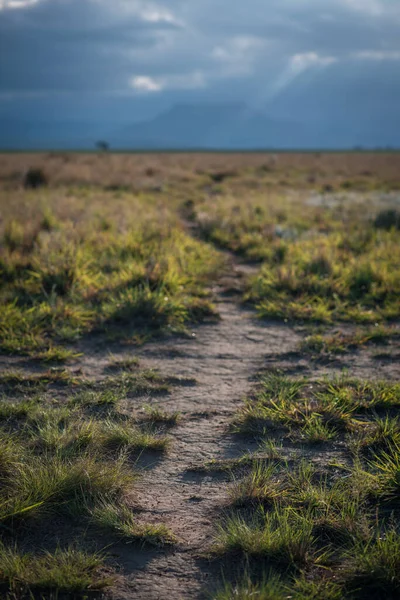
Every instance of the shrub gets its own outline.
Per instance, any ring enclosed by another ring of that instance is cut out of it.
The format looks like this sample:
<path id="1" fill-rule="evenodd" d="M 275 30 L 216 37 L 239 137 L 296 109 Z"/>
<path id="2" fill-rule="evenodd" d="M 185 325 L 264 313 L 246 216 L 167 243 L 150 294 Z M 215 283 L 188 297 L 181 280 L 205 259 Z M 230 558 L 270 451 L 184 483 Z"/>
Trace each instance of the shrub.
<path id="1" fill-rule="evenodd" d="M 44 186 L 48 185 L 48 179 L 44 171 L 40 168 L 29 168 L 25 174 L 23 180 L 23 184 L 25 188 L 29 189 L 35 189 Z"/>
<path id="2" fill-rule="evenodd" d="M 383 210 L 378 213 L 374 221 L 375 228 L 389 230 L 393 228 L 400 229 L 400 211 L 393 209 L 386 209 L 388 210 Z"/>

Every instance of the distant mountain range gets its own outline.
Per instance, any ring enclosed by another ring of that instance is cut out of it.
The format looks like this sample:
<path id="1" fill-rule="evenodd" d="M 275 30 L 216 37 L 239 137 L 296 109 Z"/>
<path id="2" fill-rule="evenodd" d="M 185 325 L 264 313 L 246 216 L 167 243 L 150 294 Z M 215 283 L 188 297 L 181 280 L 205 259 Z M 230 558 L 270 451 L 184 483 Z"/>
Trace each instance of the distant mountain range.
<path id="1" fill-rule="evenodd" d="M 63 121 L 28 121 L 0 118 L 0 149 L 16 150 L 21 149 L 93 149 L 98 140 L 106 140 L 112 149 L 141 149 L 145 150 L 158 149 L 269 149 L 350 148 L 356 146 L 370 147 L 399 145 L 399 135 L 389 127 L 354 122 L 349 123 L 303 122 L 271 117 L 261 111 L 254 110 L 241 103 L 226 104 L 179 104 L 147 121 L 115 125 L 111 122 Z"/>
<path id="2" fill-rule="evenodd" d="M 259 112 L 250 110 L 244 104 L 231 104 L 227 105 L 210 104 L 206 105 L 177 105 L 150 121 L 140 123 L 121 129 L 109 138 L 111 143 L 117 147 L 128 148 L 133 145 L 138 147 L 147 148 L 157 147 L 162 148 L 220 148 L 224 149 L 237 148 L 247 149 L 272 147 L 281 148 L 289 148 L 297 145 L 299 140 L 304 139 L 304 131 L 302 126 L 295 122 L 289 122 L 272 119 Z"/>

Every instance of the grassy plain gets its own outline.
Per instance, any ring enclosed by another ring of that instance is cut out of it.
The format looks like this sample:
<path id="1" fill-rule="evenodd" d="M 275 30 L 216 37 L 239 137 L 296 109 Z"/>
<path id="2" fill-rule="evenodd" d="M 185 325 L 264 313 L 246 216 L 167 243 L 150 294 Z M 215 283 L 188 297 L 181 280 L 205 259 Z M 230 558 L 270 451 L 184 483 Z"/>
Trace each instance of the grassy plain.
<path id="1" fill-rule="evenodd" d="M 79 598 L 113 593 L 117 568 L 107 552 L 111 544 L 164 547 L 180 543 L 167 523 L 143 521 L 135 507 L 136 487 L 143 474 L 139 459 L 149 452 L 167 461 L 172 431 L 181 424 L 181 415 L 152 402 L 194 382 L 146 368 L 134 357 L 111 356 L 102 377 L 84 377 L 79 369 L 86 352 L 97 345 L 146 353 L 146 343 L 185 336 L 202 323 L 218 325 L 219 313 L 215 289 L 234 265 L 248 265 L 249 273 L 234 297 L 236 303 L 254 308 L 261 328 L 278 321 L 303 330 L 299 353 L 307 360 L 355 353 L 368 346 L 398 344 L 400 308 L 400 155 L 395 153 L 215 154 L 0 154 L 0 357 L 4 368 L 0 375 L 0 588 L 8 598 Z M 259 452 L 228 460 L 213 459 L 204 466 L 205 473 L 224 473 L 229 479 L 229 499 L 223 517 L 214 516 L 215 540 L 206 555 L 225 579 L 215 599 L 365 599 L 377 595 L 394 599 L 400 596 L 400 494 L 400 383 L 351 377 L 301 377 L 266 371 L 236 415 L 230 415 L 230 435 L 259 444 Z M 28 169 L 39 169 L 44 176 L 37 188 L 27 176 Z M 293 453 L 283 456 L 282 444 Z"/>
<path id="2" fill-rule="evenodd" d="M 271 374 L 261 380 L 259 390 L 246 404 L 237 417 L 233 425 L 236 432 L 256 437 L 262 443 L 279 435 L 294 445 L 314 448 L 314 461 L 302 460 L 300 454 L 288 461 L 277 452 L 273 458 L 260 456 L 234 484 L 231 493 L 231 507 L 223 521 L 213 552 L 217 558 L 233 557 L 241 563 L 242 574 L 234 585 L 228 584 L 215 598 L 333 598 L 368 598 L 378 595 L 388 598 L 397 598 L 400 590 L 399 567 L 399 499 L 400 431 L 398 415 L 400 388 L 398 383 L 357 381 L 347 378 L 316 380 L 289 378 L 281 374 Z M 345 458 L 342 462 L 323 459 L 334 456 L 339 446 Z"/>

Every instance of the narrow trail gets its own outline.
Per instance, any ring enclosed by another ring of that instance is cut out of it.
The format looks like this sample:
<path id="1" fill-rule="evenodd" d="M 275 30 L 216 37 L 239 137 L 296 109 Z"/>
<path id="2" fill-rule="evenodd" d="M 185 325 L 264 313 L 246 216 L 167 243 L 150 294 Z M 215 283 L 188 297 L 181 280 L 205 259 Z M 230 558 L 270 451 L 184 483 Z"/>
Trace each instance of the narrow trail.
<path id="1" fill-rule="evenodd" d="M 119 558 L 127 576 L 122 587 L 116 590 L 114 600 L 138 599 L 149 600 L 164 599 L 172 595 L 174 599 L 204 599 L 208 578 L 198 559 L 200 554 L 209 547 L 214 535 L 218 512 L 227 501 L 229 492 L 226 483 L 217 478 L 194 472 L 193 468 L 213 458 L 228 458 L 241 455 L 246 448 L 228 434 L 229 423 L 245 395 L 251 388 L 251 381 L 262 366 L 264 356 L 274 354 L 278 356 L 294 349 L 300 339 L 290 327 L 275 325 L 264 326 L 256 320 L 253 312 L 242 310 L 235 297 L 225 297 L 222 286 L 214 290 L 221 321 L 196 328 L 194 338 L 151 343 L 142 350 L 141 365 L 159 369 L 163 373 L 196 378 L 196 386 L 176 389 L 170 397 L 157 400 L 163 409 L 180 412 L 183 418 L 171 432 L 172 442 L 168 455 L 156 465 L 146 471 L 135 492 L 135 498 L 142 509 L 141 518 L 144 522 L 165 523 L 178 537 L 178 544 L 171 550 L 160 550 L 143 560 L 143 556 L 128 547 Z M 242 274 L 240 265 L 233 265 L 232 277 L 240 278 Z"/>
<path id="2" fill-rule="evenodd" d="M 179 411 L 182 417 L 178 425 L 170 431 L 171 447 L 166 457 L 148 468 L 135 489 L 135 501 L 141 510 L 140 517 L 143 522 L 164 523 L 175 533 L 179 541 L 173 548 L 144 553 L 129 546 L 118 548 L 118 563 L 122 566 L 125 577 L 115 589 L 112 600 L 164 600 L 171 596 L 175 600 L 208 600 L 215 583 L 205 561 L 199 558 L 213 543 L 219 516 L 229 500 L 229 486 L 224 479 L 195 470 L 209 460 L 239 457 L 247 450 L 256 450 L 250 444 L 229 434 L 229 425 L 244 396 L 250 392 L 256 376 L 261 369 L 283 367 L 301 371 L 304 366 L 296 359 L 293 364 L 286 364 L 288 353 L 297 352 L 302 335 L 291 326 L 272 322 L 264 323 L 257 318 L 254 311 L 244 310 L 240 304 L 240 295 L 226 295 L 226 288 L 239 288 L 244 276 L 256 271 L 247 265 L 239 264 L 230 256 L 231 274 L 220 281 L 213 291 L 221 319 L 216 323 L 200 325 L 193 330 L 193 337 L 151 342 L 136 354 L 144 367 L 154 368 L 167 375 L 175 375 L 196 379 L 196 385 L 176 388 L 170 396 L 151 400 L 165 410 Z M 388 379 L 392 379 L 392 366 L 374 362 L 369 355 L 358 353 L 348 364 L 354 376 L 378 378 L 384 374 Z M 345 365 L 340 363 L 328 366 L 312 364 L 312 370 L 315 377 L 328 373 L 339 374 Z M 311 367 L 308 359 L 307 370 Z"/>
<path id="3" fill-rule="evenodd" d="M 243 398 L 251 389 L 258 371 L 267 368 L 285 368 L 317 377 L 330 373 L 339 374 L 346 366 L 355 377 L 398 379 L 397 363 L 392 361 L 376 361 L 369 350 L 358 351 L 327 366 L 299 356 L 290 362 L 289 353 L 296 353 L 303 334 L 292 326 L 257 320 L 254 311 L 242 309 L 239 294 L 228 294 L 227 290 L 241 289 L 243 277 L 256 272 L 251 267 L 239 264 L 231 255 L 227 255 L 231 272 L 219 281 L 213 291 L 220 320 L 195 327 L 191 338 L 174 338 L 153 341 L 134 351 L 142 367 L 157 369 L 162 375 L 195 378 L 196 386 L 176 386 L 170 396 L 152 397 L 151 404 L 171 412 L 179 411 L 182 420 L 170 432 L 171 446 L 166 456 L 145 469 L 135 488 L 132 500 L 139 510 L 138 517 L 144 523 L 163 523 L 176 534 L 178 541 L 173 547 L 154 550 L 142 549 L 129 544 L 111 544 L 110 553 L 115 555 L 115 563 L 121 567 L 121 574 L 111 592 L 111 600 L 165 600 L 171 596 L 175 600 L 208 600 L 215 583 L 211 568 L 200 557 L 212 544 L 220 515 L 229 500 L 229 486 L 224 478 L 195 470 L 211 459 L 235 458 L 256 447 L 229 434 L 229 425 Z M 109 361 L 110 344 L 95 345 L 90 341 L 82 345 L 83 356 L 79 363 L 81 375 L 97 380 L 103 378 Z M 24 366 L 23 360 L 4 356 L 0 361 L 6 368 Z M 143 406 L 145 398 L 131 399 L 133 411 Z"/>
<path id="4" fill-rule="evenodd" d="M 299 357 L 291 365 L 287 355 L 297 351 L 303 335 L 292 326 L 257 320 L 254 311 L 242 309 L 239 294 L 227 294 L 227 290 L 240 289 L 243 277 L 256 272 L 251 267 L 237 263 L 231 255 L 226 255 L 232 272 L 219 280 L 213 292 L 221 320 L 195 327 L 191 338 L 172 338 L 150 342 L 135 352 L 142 367 L 157 369 L 161 374 L 194 378 L 197 385 L 175 387 L 170 396 L 151 398 L 151 404 L 171 412 L 179 411 L 182 420 L 170 432 L 171 446 L 166 456 L 146 468 L 134 491 L 133 502 L 139 509 L 138 517 L 144 523 L 164 523 L 176 534 L 178 541 L 173 547 L 154 550 L 142 549 L 129 544 L 111 544 L 110 553 L 115 555 L 115 563 L 121 566 L 121 574 L 111 592 L 112 600 L 165 600 L 171 596 L 174 600 L 209 600 L 215 581 L 211 569 L 200 557 L 210 546 L 214 538 L 219 517 L 229 500 L 229 488 L 226 479 L 195 471 L 208 460 L 238 457 L 255 447 L 229 434 L 229 425 L 243 398 L 251 389 L 257 373 L 264 368 L 312 369 L 312 375 L 316 377 L 329 373 L 339 374 L 346 365 L 356 377 L 397 379 L 397 363 L 376 361 L 368 351 L 361 351 L 348 356 L 345 361 L 324 366 Z M 102 378 L 109 362 L 109 344 L 103 344 L 96 349 L 91 341 L 82 346 L 83 356 L 79 363 L 81 374 L 96 379 Z M 20 359 L 3 358 L 4 368 L 19 366 Z M 133 410 L 143 406 L 145 399 L 131 399 Z"/>

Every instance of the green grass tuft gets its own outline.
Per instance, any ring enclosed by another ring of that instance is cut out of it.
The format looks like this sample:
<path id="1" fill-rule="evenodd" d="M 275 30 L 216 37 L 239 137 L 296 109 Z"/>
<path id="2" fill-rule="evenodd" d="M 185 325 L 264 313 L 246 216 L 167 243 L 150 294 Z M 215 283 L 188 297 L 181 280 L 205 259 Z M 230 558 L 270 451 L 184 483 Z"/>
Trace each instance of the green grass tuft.
<path id="1" fill-rule="evenodd" d="M 138 542 L 144 544 L 155 546 L 162 546 L 175 543 L 176 539 L 173 533 L 164 525 L 160 524 L 156 525 L 139 523 L 129 508 L 124 505 L 118 505 L 110 501 L 105 500 L 97 505 L 91 513 L 93 523 L 97 526 L 107 531 L 111 532 L 129 542 Z"/>
<path id="2" fill-rule="evenodd" d="M 271 513 L 260 512 L 249 522 L 238 515 L 227 519 L 225 523 L 221 526 L 215 550 L 219 554 L 237 554 L 254 559 L 263 559 L 267 561 L 286 568 L 290 567 L 299 568 L 318 562 L 318 558 L 313 550 L 313 540 L 312 525 L 308 520 L 293 512 L 277 510 Z"/>
<path id="3" fill-rule="evenodd" d="M 73 597 L 78 594 L 82 597 L 96 591 L 100 591 L 110 584 L 110 578 L 105 578 L 100 569 L 104 566 L 104 557 L 100 554 L 91 554 L 87 552 L 70 548 L 65 550 L 57 549 L 54 553 L 46 552 L 38 554 L 23 553 L 16 548 L 9 548 L 0 543 L 0 581 L 14 598 L 30 597 L 31 593 L 35 597 L 55 598 L 67 594 Z"/>
<path id="4" fill-rule="evenodd" d="M 375 538 L 371 538 L 367 544 L 363 543 L 356 544 L 348 554 L 345 569 L 345 585 L 352 597 L 366 600 L 373 597 L 380 597 L 394 600 L 400 596 L 400 537 L 396 529 L 388 529 Z"/>

